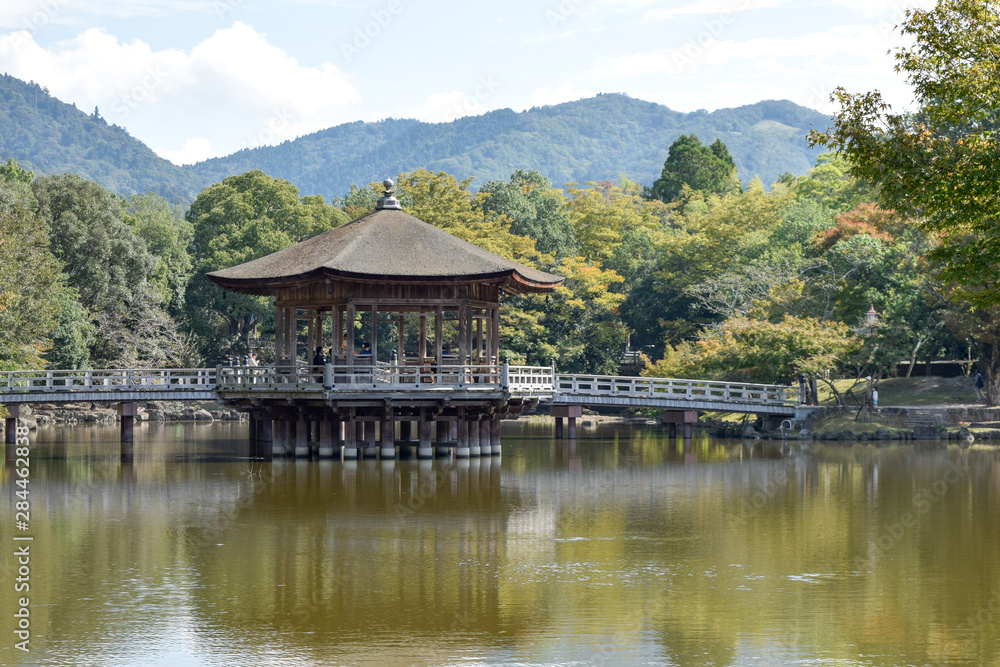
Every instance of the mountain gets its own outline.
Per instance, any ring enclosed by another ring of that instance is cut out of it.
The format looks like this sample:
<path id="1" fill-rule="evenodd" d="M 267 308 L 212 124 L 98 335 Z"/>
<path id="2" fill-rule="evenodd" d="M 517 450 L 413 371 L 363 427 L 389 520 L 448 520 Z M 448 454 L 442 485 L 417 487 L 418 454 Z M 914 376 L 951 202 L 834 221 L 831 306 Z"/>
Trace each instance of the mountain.
<path id="1" fill-rule="evenodd" d="M 164 160 L 120 126 L 106 124 L 96 109 L 91 115 L 58 100 L 39 86 L 3 74 L 0 78 L 0 159 L 14 158 L 27 168 L 40 173 L 75 172 L 123 195 L 152 191 L 180 204 L 190 202 L 204 187 L 225 177 L 256 168 L 296 184 L 304 194 L 324 194 L 328 199 L 346 193 L 351 183 L 362 185 L 417 168 L 448 172 L 460 178 L 474 176 L 473 189 L 492 179 L 507 179 L 515 169 L 537 169 L 559 187 L 569 182 L 615 180 L 623 174 L 648 186 L 658 177 L 671 143 L 682 134 L 696 134 L 706 145 L 719 137 L 727 144 L 744 183 L 759 175 L 767 186 L 782 173 L 805 174 L 813 165 L 820 149 L 809 147 L 804 137 L 811 127 L 826 128 L 829 117 L 787 101 L 766 101 L 733 109 L 680 113 L 655 103 L 612 94 L 518 112 L 506 109 L 444 123 L 428 123 L 407 119 L 346 123 L 273 146 L 250 149 L 182 168 Z"/>
<path id="2" fill-rule="evenodd" d="M 124 128 L 107 124 L 98 112 L 88 114 L 51 96 L 47 89 L 5 74 L 0 76 L 0 160 L 15 159 L 25 168 L 38 173 L 75 173 L 97 182 L 114 192 L 127 195 L 152 191 L 178 203 L 190 202 L 204 186 L 203 177 L 177 166 L 158 156 L 142 142 L 130 136 Z"/>
<path id="3" fill-rule="evenodd" d="M 249 149 L 194 165 L 189 169 L 213 182 L 234 173 L 256 168 L 295 183 L 305 194 L 342 195 L 351 183 L 362 185 L 417 168 L 448 172 L 460 178 L 474 176 L 473 188 L 493 179 L 506 179 L 518 168 L 537 169 L 558 186 L 571 182 L 616 180 L 621 173 L 648 186 L 659 176 L 670 145 L 681 134 L 696 134 L 706 145 L 721 136 L 733 156 L 745 184 L 758 174 L 768 187 L 781 173 L 806 174 L 822 150 L 810 147 L 804 138 L 810 128 L 827 128 L 828 116 L 787 101 L 766 101 L 733 109 L 679 113 L 659 104 L 637 100 L 621 94 L 603 94 L 593 98 L 518 112 L 506 109 L 435 125 L 414 120 L 390 119 L 372 123 L 357 122 L 341 125 L 274 146 Z"/>

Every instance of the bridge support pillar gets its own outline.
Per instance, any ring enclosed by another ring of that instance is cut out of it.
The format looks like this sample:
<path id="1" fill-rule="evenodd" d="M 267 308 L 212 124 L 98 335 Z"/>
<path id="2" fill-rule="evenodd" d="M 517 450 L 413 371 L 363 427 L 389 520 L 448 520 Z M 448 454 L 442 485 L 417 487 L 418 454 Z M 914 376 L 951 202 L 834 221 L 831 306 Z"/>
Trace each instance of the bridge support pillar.
<path id="1" fill-rule="evenodd" d="M 251 412 L 250 417 L 251 434 L 250 437 L 250 456 L 267 460 L 272 460 L 273 432 L 273 422 L 269 415 L 258 412 Z"/>
<path id="2" fill-rule="evenodd" d="M 469 423 L 466 416 L 466 412 L 464 408 L 459 408 L 459 418 L 457 422 L 457 445 L 455 454 L 457 458 L 469 458 L 470 454 L 469 437 Z"/>
<path id="3" fill-rule="evenodd" d="M 472 457 L 477 458 L 481 455 L 480 436 L 480 421 L 477 419 L 473 419 L 467 422 L 467 425 L 469 433 L 469 456 Z"/>
<path id="4" fill-rule="evenodd" d="M 433 458 L 433 448 L 431 442 L 431 433 L 432 423 L 428 416 L 426 408 L 421 408 L 420 415 L 420 419 L 418 427 L 419 431 L 419 442 L 417 452 L 418 459 L 429 459 Z"/>
<path id="5" fill-rule="evenodd" d="M 490 456 L 492 453 L 492 445 L 490 435 L 490 425 L 492 421 L 492 417 L 480 419 L 479 426 L 479 432 L 480 454 L 483 456 Z"/>
<path id="6" fill-rule="evenodd" d="M 16 436 L 17 423 L 20 412 L 20 404 L 15 404 L 6 406 L 9 416 L 5 418 L 5 461 L 14 461 L 16 457 Z"/>
<path id="7" fill-rule="evenodd" d="M 285 456 L 288 443 L 288 424 L 287 420 L 279 418 L 272 419 L 272 431 L 273 435 L 272 442 L 272 458 Z"/>
<path id="8" fill-rule="evenodd" d="M 364 458 L 375 459 L 378 454 L 378 448 L 376 445 L 375 421 L 359 421 L 358 424 L 361 430 L 361 435 L 360 439 L 364 444 L 364 450 L 363 454 Z"/>
<path id="9" fill-rule="evenodd" d="M 399 423 L 400 441 L 407 441 L 412 439 L 412 422 L 406 419 L 402 419 Z"/>
<path id="10" fill-rule="evenodd" d="M 568 422 L 567 436 L 571 439 L 575 439 L 576 435 L 576 419 L 582 416 L 582 406 L 576 405 L 559 405 L 551 407 L 551 415 L 556 418 L 556 439 L 563 439 L 562 419 L 566 418 Z"/>
<path id="11" fill-rule="evenodd" d="M 134 442 L 134 422 L 137 411 L 137 403 L 123 402 L 119 404 L 118 412 L 120 419 L 120 434 L 121 460 L 124 464 L 133 462 L 134 454 L 133 444 Z"/>
<path id="12" fill-rule="evenodd" d="M 354 418 L 354 410 L 351 408 L 351 415 L 343 421 L 343 460 L 358 460 L 359 454 L 357 443 L 357 424 Z"/>
<path id="13" fill-rule="evenodd" d="M 334 454 L 333 431 L 333 424 L 329 417 L 325 417 L 320 423 L 319 427 L 320 431 L 319 436 L 318 456 L 321 458 L 333 458 Z"/>
<path id="14" fill-rule="evenodd" d="M 668 432 L 670 437 L 676 437 L 677 425 L 680 424 L 683 428 L 683 436 L 687 441 L 692 437 L 693 425 L 697 422 L 698 418 L 697 411 L 693 410 L 665 410 L 661 416 L 661 424 L 668 424 Z"/>
<path id="15" fill-rule="evenodd" d="M 446 445 L 452 439 L 452 421 L 436 421 L 436 454 L 440 457 L 451 456 L 452 452 L 451 448 Z"/>
<path id="16" fill-rule="evenodd" d="M 306 418 L 305 413 L 300 413 L 295 424 L 295 435 L 294 456 L 297 458 L 308 458 L 310 453 L 309 442 L 309 433 L 311 424 Z"/>
<path id="17" fill-rule="evenodd" d="M 380 423 L 380 450 L 379 455 L 381 459 L 386 460 L 395 459 L 396 453 L 394 432 L 395 426 L 391 413 L 385 417 Z M 409 425 L 410 422 L 401 422 Z"/>
<path id="18" fill-rule="evenodd" d="M 501 455 L 500 423 L 501 421 L 500 416 L 494 415 L 490 422 L 490 431 L 491 453 L 493 455 Z"/>

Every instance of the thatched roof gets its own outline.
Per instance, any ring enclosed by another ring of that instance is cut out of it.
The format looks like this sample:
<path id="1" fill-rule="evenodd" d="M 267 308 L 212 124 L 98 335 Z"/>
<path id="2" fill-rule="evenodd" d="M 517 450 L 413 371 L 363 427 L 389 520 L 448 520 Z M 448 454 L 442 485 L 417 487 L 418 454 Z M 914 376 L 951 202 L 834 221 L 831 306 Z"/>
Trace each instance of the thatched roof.
<path id="1" fill-rule="evenodd" d="M 280 288 L 326 278 L 354 281 L 449 283 L 495 283 L 512 293 L 549 291 L 561 283 L 564 278 L 527 267 L 484 250 L 399 210 L 378 209 L 369 214 L 293 246 L 237 266 L 207 274 L 208 278 L 226 289 L 251 294 L 272 294 Z"/>

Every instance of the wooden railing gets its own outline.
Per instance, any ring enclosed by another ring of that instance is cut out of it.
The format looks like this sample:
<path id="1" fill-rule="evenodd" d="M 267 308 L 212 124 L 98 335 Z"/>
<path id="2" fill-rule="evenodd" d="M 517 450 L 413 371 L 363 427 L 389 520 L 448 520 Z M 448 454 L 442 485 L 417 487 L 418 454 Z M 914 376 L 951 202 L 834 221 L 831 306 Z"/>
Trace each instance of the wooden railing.
<path id="1" fill-rule="evenodd" d="M 4 394 L 62 394 L 81 392 L 155 391 L 159 392 L 224 391 L 325 391 L 399 391 L 450 388 L 472 391 L 506 388 L 512 395 L 537 397 L 546 400 L 556 396 L 563 402 L 576 396 L 659 399 L 726 404 L 794 406 L 798 401 L 798 389 L 790 386 L 677 379 L 564 374 L 555 374 L 551 367 L 510 366 L 506 364 L 468 365 L 399 365 L 390 363 L 365 361 L 351 365 L 244 366 L 190 369 L 0 371 L 0 402 Z"/>
<path id="2" fill-rule="evenodd" d="M 798 387 L 788 386 L 660 378 L 556 374 L 556 393 L 563 395 L 609 396 L 715 402 L 722 403 L 766 405 L 795 405 L 798 401 Z"/>
<path id="3" fill-rule="evenodd" d="M 437 387 L 454 387 L 469 390 L 506 387 L 519 394 L 543 391 L 551 394 L 554 386 L 551 367 L 516 367 L 492 364 L 482 365 L 402 365 L 380 362 L 373 366 L 370 362 L 351 365 L 333 364 L 314 366 L 220 367 L 218 385 L 220 390 L 345 390 L 407 390 Z"/>
<path id="4" fill-rule="evenodd" d="M 88 370 L 14 371 L 0 371 L 0 393 L 88 391 L 207 391 L 214 391 L 216 370 L 212 368 L 194 369 L 144 369 Z"/>

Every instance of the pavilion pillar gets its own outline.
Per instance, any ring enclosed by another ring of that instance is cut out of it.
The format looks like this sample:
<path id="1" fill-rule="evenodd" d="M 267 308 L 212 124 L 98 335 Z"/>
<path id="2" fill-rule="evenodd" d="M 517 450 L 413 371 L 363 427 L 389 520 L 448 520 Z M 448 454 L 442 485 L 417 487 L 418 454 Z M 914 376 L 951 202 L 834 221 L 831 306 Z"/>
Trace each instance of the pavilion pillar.
<path id="1" fill-rule="evenodd" d="M 397 349 L 396 351 L 398 363 L 402 366 L 404 365 L 405 355 L 404 337 L 405 329 L 405 316 L 401 314 L 398 316 L 397 329 Z"/>
<path id="2" fill-rule="evenodd" d="M 469 345 L 468 326 L 468 317 L 469 307 L 465 304 L 460 304 L 458 311 L 458 342 L 459 346 L 458 355 L 458 361 L 459 365 L 464 366 L 468 364 Z M 459 381 L 460 385 L 464 383 L 465 379 L 465 374 L 464 370 L 459 370 Z"/>
<path id="3" fill-rule="evenodd" d="M 315 326 L 316 322 L 315 311 L 309 309 L 307 312 L 307 354 L 306 352 L 307 361 L 311 364 L 316 347 L 318 347 L 317 340 L 318 339 Z"/>
<path id="4" fill-rule="evenodd" d="M 428 416 L 426 408 L 421 408 L 418 428 L 419 432 L 419 442 L 417 452 L 418 459 L 428 459 L 433 458 L 433 449 L 431 443 L 431 429 L 432 423 Z"/>
<path id="5" fill-rule="evenodd" d="M 132 463 L 134 456 L 133 444 L 134 442 L 134 422 L 137 411 L 137 404 L 132 402 L 121 402 L 118 411 L 120 418 L 121 461 L 124 463 Z"/>
<path id="6" fill-rule="evenodd" d="M 427 330 L 426 313 L 422 312 L 419 315 L 419 327 L 418 362 L 422 367 L 423 362 L 427 355 Z"/>
<path id="7" fill-rule="evenodd" d="M 555 416 L 555 439 L 562 439 L 564 436 L 563 422 L 563 418 L 559 416 Z"/>
<path id="8" fill-rule="evenodd" d="M 355 414 L 355 410 L 351 408 L 349 414 L 343 423 L 343 432 L 344 436 L 343 449 L 343 456 L 344 460 L 357 460 L 359 456 L 357 434 L 357 424 Z"/>
<path id="9" fill-rule="evenodd" d="M 500 325 L 499 314 L 499 307 L 494 307 L 492 310 L 492 323 L 491 351 L 492 363 L 498 364 L 500 363 L 499 352 L 499 329 Z"/>
<path id="10" fill-rule="evenodd" d="M 373 381 L 375 377 L 374 370 L 377 366 L 377 344 L 378 318 L 377 305 L 373 304 L 371 308 L 371 355 L 370 359 L 373 370 Z"/>
<path id="11" fill-rule="evenodd" d="M 494 415 L 490 422 L 490 431 L 491 451 L 492 455 L 501 455 L 501 447 L 500 426 L 501 420 L 498 415 Z"/>
<path id="12" fill-rule="evenodd" d="M 386 413 L 380 423 L 380 458 L 384 460 L 395 458 L 396 452 L 394 434 L 394 422 L 391 408 L 386 410 Z"/>
<path id="13" fill-rule="evenodd" d="M 412 422 L 406 419 L 402 419 L 399 423 L 400 437 L 400 441 L 408 441 L 412 439 Z"/>
<path id="14" fill-rule="evenodd" d="M 438 304 L 435 315 L 435 357 L 437 361 L 438 374 L 434 381 L 439 384 L 442 382 L 442 378 L 445 363 L 444 356 L 443 325 L 444 315 L 443 306 Z"/>
<path id="15" fill-rule="evenodd" d="M 14 461 L 16 458 L 17 424 L 20 413 L 20 404 L 12 404 L 6 406 L 8 415 L 5 419 L 5 461 Z"/>
<path id="16" fill-rule="evenodd" d="M 356 307 L 354 303 L 349 303 L 346 310 L 345 334 L 347 338 L 346 345 L 346 365 L 353 366 L 355 362 L 354 356 L 355 342 L 354 332 L 355 332 Z"/>

